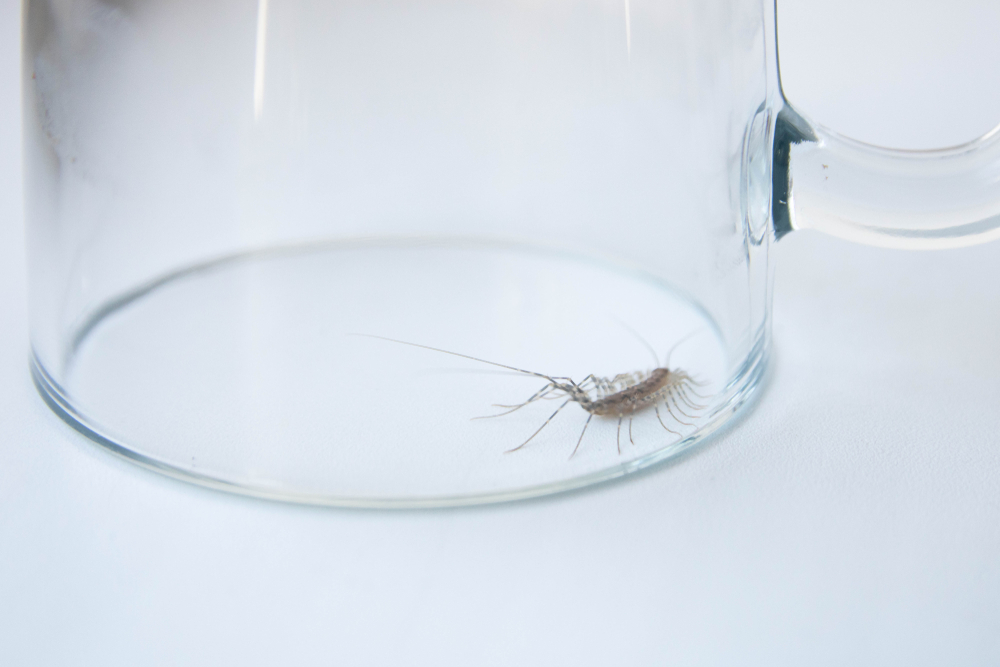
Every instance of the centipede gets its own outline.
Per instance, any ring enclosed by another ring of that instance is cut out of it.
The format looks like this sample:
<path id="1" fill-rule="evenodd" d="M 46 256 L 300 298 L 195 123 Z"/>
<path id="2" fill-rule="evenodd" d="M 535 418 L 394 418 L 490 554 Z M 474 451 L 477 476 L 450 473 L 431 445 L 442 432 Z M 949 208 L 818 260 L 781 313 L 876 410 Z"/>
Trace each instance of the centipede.
<path id="1" fill-rule="evenodd" d="M 522 449 L 535 439 L 569 403 L 575 403 L 588 414 L 586 421 L 569 458 L 573 458 L 578 452 L 593 417 L 617 419 L 617 451 L 621 456 L 621 433 L 623 421 L 627 418 L 627 431 L 630 442 L 635 445 L 632 430 L 633 419 L 638 413 L 653 411 L 660 425 L 670 433 L 682 438 L 682 433 L 667 426 L 661 408 L 668 414 L 668 421 L 685 426 L 694 426 L 681 418 L 696 419 L 698 412 L 707 407 L 697 401 L 711 399 L 694 389 L 705 385 L 683 369 L 669 367 L 669 360 L 660 366 L 657 356 L 657 366 L 651 369 L 621 373 L 609 378 L 591 374 L 578 381 L 568 377 L 550 375 L 423 344 L 370 334 L 354 334 L 436 352 L 469 360 L 544 380 L 545 384 L 526 400 L 516 404 L 494 404 L 493 407 L 503 409 L 500 413 L 476 417 L 472 419 L 491 419 L 506 416 L 542 400 L 562 399 L 562 403 L 554 411 L 527 439 L 505 453 L 513 453 Z"/>

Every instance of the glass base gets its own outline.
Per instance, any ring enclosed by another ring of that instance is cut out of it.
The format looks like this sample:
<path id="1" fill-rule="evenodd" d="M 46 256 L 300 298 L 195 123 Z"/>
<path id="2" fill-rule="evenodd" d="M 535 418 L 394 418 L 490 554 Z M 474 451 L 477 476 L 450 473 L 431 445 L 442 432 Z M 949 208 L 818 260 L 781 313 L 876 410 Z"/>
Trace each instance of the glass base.
<path id="1" fill-rule="evenodd" d="M 59 381 L 35 358 L 35 382 L 52 408 L 79 431 L 117 453 L 162 472 L 208 486 L 251 495 L 314 504 L 377 507 L 416 507 L 473 504 L 538 496 L 614 478 L 680 454 L 721 427 L 749 397 L 762 375 L 766 348 L 762 339 L 735 375 L 713 322 L 699 306 L 666 284 L 627 267 L 554 250 L 508 244 L 427 241 L 322 243 L 247 253 L 175 272 L 106 305 L 77 333 Z M 607 377 L 661 366 L 670 351 L 669 368 L 683 369 L 699 383 L 688 398 L 668 410 L 647 408 L 620 422 L 617 417 L 594 417 L 583 432 L 588 413 L 571 401 L 526 446 L 516 449 L 543 425 L 564 400 L 540 400 L 504 416 L 482 419 L 527 400 L 547 383 L 538 376 L 376 337 L 407 341 L 542 374 L 582 379 L 591 374 Z"/>

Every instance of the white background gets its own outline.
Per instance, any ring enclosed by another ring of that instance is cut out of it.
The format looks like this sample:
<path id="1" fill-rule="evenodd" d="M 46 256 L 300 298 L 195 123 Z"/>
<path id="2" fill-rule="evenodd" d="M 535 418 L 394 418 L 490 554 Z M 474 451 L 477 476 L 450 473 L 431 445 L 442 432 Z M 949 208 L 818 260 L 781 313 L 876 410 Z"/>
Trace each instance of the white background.
<path id="1" fill-rule="evenodd" d="M 737 426 L 681 460 L 612 484 L 536 501 L 464 510 L 389 512 L 312 509 L 234 497 L 172 481 L 118 459 L 71 430 L 48 410 L 32 387 L 28 373 L 18 109 L 19 2 L 0 0 L 0 665 L 309 664 L 838 665 L 997 665 L 1000 654 L 1000 244 L 931 254 L 865 248 L 802 231 L 777 244 L 774 366 L 760 402 Z M 866 141 L 913 149 L 973 139 L 1000 120 L 1000 4 L 992 0 L 922 3 L 901 0 L 780 0 L 781 52 L 787 96 L 813 118 Z"/>

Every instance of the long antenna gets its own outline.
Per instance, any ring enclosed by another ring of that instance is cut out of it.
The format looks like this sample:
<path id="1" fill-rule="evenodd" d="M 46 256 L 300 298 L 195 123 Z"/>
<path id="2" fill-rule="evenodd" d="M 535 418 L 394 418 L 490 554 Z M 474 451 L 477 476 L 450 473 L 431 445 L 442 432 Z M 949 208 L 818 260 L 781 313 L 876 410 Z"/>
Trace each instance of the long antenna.
<path id="1" fill-rule="evenodd" d="M 669 368 L 669 360 L 674 350 L 684 342 L 697 335 L 704 332 L 706 328 L 702 327 L 690 333 L 683 337 L 674 344 L 670 349 L 665 360 L 664 367 Z"/>
<path id="2" fill-rule="evenodd" d="M 357 333 L 350 333 L 346 335 L 372 338 L 429 350 L 475 361 L 542 378 L 553 382 L 557 382 L 554 378 L 540 373 L 522 369 L 502 364 L 455 352 L 445 350 L 425 345 L 390 338 L 371 334 Z"/>
<path id="3" fill-rule="evenodd" d="M 659 363 L 658 356 L 654 348 L 636 331 L 631 327 L 616 318 L 615 317 L 617 323 L 623 328 L 633 335 L 636 339 L 644 345 L 654 358 L 654 365 L 658 367 Z"/>

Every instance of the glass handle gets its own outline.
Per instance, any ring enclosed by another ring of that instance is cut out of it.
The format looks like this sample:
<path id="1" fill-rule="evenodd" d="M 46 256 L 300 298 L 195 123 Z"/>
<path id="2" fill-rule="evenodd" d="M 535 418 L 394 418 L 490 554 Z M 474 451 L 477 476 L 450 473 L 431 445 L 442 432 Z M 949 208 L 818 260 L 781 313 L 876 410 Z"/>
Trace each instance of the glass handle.
<path id="1" fill-rule="evenodd" d="M 904 150 L 883 148 L 850 139 L 807 119 L 786 102 L 777 117 L 774 130 L 772 212 L 776 237 L 797 229 L 815 229 L 849 240 L 885 247 L 913 249 L 938 249 L 972 245 L 1000 238 L 1000 125 L 980 138 L 962 145 L 934 150 Z"/>

